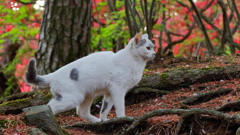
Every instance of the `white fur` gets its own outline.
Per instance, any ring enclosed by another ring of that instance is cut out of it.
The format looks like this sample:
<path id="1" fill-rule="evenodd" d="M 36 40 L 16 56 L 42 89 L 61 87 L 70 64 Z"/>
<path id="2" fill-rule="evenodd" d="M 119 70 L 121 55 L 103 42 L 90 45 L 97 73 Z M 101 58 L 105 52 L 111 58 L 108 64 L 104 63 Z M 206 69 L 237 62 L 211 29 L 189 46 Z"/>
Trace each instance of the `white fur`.
<path id="1" fill-rule="evenodd" d="M 124 98 L 128 90 L 135 86 L 140 80 L 147 61 L 153 59 L 155 55 L 153 48 L 153 44 L 148 38 L 148 34 L 141 35 L 141 33 L 137 33 L 135 37 L 131 39 L 125 49 L 123 49 L 116 53 L 110 51 L 100 52 L 94 53 L 73 62 L 64 66 L 58 70 L 54 72 L 44 76 L 37 75 L 41 78 L 51 87 L 51 92 L 55 97 L 61 95 L 61 96 L 57 101 L 57 98 L 53 98 L 48 104 L 51 108 L 54 114 L 68 110 L 76 107 L 77 114 L 84 119 L 93 122 L 98 122 L 103 120 L 107 120 L 107 116 L 113 105 L 115 106 L 117 117 L 121 117 L 125 116 L 125 111 Z M 106 102 L 105 110 L 102 112 L 103 106 L 100 113 L 100 119 L 90 114 L 90 107 L 94 98 L 94 97 L 101 95 L 104 95 L 103 103 Z M 70 78 L 70 71 L 75 68 L 79 72 L 77 81 Z M 143 44 L 140 44 L 139 40 L 145 40 L 147 41 Z M 151 47 L 150 51 L 147 49 L 146 47 Z"/>

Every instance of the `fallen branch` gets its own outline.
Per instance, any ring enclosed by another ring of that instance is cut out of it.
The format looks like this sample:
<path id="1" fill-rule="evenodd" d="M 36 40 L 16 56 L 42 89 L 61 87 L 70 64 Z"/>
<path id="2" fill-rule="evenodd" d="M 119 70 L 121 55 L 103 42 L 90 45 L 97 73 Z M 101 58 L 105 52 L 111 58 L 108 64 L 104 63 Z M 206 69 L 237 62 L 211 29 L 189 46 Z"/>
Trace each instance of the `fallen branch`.
<path id="1" fill-rule="evenodd" d="M 180 104 L 182 108 L 187 108 L 187 105 L 194 105 L 209 101 L 210 100 L 216 97 L 218 97 L 222 95 L 225 95 L 231 92 L 234 89 L 228 88 L 220 88 L 220 89 L 213 91 L 208 92 L 201 94 L 199 94 L 199 95 L 188 98 L 181 102 Z"/>

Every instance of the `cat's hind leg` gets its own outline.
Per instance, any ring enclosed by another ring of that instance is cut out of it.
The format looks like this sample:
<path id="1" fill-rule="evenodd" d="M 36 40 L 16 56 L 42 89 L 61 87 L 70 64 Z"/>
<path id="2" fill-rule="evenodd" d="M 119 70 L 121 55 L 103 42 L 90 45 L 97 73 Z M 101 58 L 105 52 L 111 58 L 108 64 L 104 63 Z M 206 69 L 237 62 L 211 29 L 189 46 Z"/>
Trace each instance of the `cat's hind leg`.
<path id="1" fill-rule="evenodd" d="M 78 105 L 76 109 L 76 113 L 82 118 L 90 122 L 100 122 L 100 119 L 92 115 L 91 116 L 90 110 L 91 104 L 92 106 L 92 102 L 94 98 L 95 97 L 90 96 L 86 96 L 83 102 Z"/>
<path id="2" fill-rule="evenodd" d="M 106 94 L 104 97 L 103 102 L 102 100 L 102 105 L 100 113 L 100 117 L 101 121 L 104 121 L 108 120 L 107 117 L 107 116 L 113 105 L 113 103 L 112 98 L 110 94 Z"/>
<path id="3" fill-rule="evenodd" d="M 67 93 L 53 93 L 54 97 L 50 100 L 48 104 L 50 107 L 54 115 L 55 114 L 61 112 L 63 112 L 74 108 L 82 101 L 80 100 L 84 98 L 82 97 L 81 99 L 81 95 L 80 94 L 77 98 L 76 95 L 71 94 Z"/>

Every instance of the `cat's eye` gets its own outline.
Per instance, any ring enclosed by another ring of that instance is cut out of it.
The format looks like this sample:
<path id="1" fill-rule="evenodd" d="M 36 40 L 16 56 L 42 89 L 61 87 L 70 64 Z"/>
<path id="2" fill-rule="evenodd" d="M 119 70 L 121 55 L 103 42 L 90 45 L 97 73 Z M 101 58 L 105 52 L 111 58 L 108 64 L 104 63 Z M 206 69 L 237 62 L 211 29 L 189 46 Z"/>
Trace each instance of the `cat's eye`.
<path id="1" fill-rule="evenodd" d="M 151 48 L 149 47 L 145 47 L 148 49 L 146 50 L 151 50 Z"/>

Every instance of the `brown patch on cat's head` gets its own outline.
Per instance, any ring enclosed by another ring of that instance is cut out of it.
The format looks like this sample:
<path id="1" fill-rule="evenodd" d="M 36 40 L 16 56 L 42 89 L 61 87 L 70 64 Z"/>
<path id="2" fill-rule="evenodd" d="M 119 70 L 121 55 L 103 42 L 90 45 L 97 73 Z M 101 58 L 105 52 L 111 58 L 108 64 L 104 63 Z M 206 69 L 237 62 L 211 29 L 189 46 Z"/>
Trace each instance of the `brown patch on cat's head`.
<path id="1" fill-rule="evenodd" d="M 138 44 L 139 40 L 142 40 L 142 32 L 140 32 L 136 34 L 134 38 L 135 44 Z"/>

